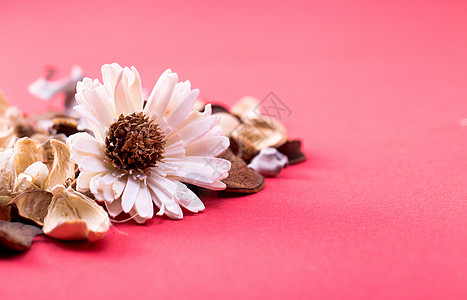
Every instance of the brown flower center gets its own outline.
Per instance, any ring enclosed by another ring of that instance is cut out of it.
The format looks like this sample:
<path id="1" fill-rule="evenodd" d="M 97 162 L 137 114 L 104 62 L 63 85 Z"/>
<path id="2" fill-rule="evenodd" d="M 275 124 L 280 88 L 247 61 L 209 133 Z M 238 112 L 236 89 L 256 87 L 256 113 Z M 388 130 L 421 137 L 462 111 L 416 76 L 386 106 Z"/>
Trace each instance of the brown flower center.
<path id="1" fill-rule="evenodd" d="M 161 131 L 157 124 L 142 113 L 135 113 L 125 116 L 121 114 L 117 121 L 110 125 L 108 133 L 105 142 L 106 146 L 105 153 L 112 162 L 114 166 L 129 173 L 138 172 L 143 172 L 149 175 L 149 168 L 155 166 L 157 162 L 162 160 L 166 142 L 165 136 Z"/>

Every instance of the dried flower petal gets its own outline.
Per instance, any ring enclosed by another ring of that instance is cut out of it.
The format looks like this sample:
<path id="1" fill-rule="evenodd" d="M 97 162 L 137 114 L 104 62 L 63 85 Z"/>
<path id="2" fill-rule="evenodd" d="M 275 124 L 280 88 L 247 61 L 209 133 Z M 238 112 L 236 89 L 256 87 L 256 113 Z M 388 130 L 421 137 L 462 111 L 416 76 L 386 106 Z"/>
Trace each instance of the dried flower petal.
<path id="1" fill-rule="evenodd" d="M 40 160 L 41 158 L 41 154 L 40 150 L 37 145 L 34 141 L 28 138 L 22 138 L 17 141 L 14 146 L 14 165 L 16 172 L 16 174 L 20 174 L 24 172 L 28 166 Z"/>
<path id="2" fill-rule="evenodd" d="M 98 205 L 91 199 L 77 192 L 70 188 L 66 188 L 58 184 L 52 189 L 53 197 L 48 209 L 48 213 L 44 220 L 44 233 L 54 238 L 64 240 L 76 240 L 87 239 L 91 242 L 96 241 L 103 237 L 108 230 L 110 225 L 109 217 L 102 207 Z"/>
<path id="3" fill-rule="evenodd" d="M 0 195 L 7 195 L 13 192 L 14 186 L 15 185 L 16 175 L 14 165 L 14 153 L 13 149 L 6 149 L 0 153 Z"/>
<path id="4" fill-rule="evenodd" d="M 52 199 L 52 194 L 49 192 L 38 190 L 32 191 L 23 193 L 15 197 L 9 204 L 15 204 L 19 215 L 24 218 L 34 221 L 37 225 L 43 226 L 45 216 L 47 215 L 49 205 Z"/>
<path id="5" fill-rule="evenodd" d="M 75 171 L 75 167 L 73 163 L 70 158 L 70 150 L 66 144 L 57 140 L 53 139 L 50 141 L 51 145 L 54 156 L 53 164 L 47 180 L 44 186 L 44 190 L 50 191 L 54 186 L 62 184 L 69 178 L 74 178 Z"/>

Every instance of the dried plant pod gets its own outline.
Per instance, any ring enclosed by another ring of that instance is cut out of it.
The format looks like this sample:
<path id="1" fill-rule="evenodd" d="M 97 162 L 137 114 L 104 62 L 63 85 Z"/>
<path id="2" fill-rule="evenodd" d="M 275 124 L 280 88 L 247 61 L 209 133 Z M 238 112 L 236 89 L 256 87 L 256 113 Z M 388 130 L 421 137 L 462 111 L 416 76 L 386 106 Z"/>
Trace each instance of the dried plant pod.
<path id="1" fill-rule="evenodd" d="M 246 193 L 249 194 L 258 192 L 262 190 L 265 185 L 265 181 L 263 176 L 251 168 L 249 168 L 243 160 L 232 153 L 230 148 L 217 157 L 231 161 L 231 168 L 229 172 L 229 176 L 221 181 L 226 184 L 226 192 Z"/>
<path id="2" fill-rule="evenodd" d="M 0 195 L 7 195 L 12 193 L 15 185 L 16 175 L 14 164 L 14 149 L 6 149 L 0 153 Z"/>
<path id="3" fill-rule="evenodd" d="M 28 138 L 21 138 L 15 143 L 14 148 L 14 165 L 16 172 L 16 174 L 20 174 L 24 172 L 28 166 L 38 161 L 40 161 L 41 157 L 41 153 L 35 141 Z"/>
<path id="4" fill-rule="evenodd" d="M 30 248 L 34 237 L 37 235 L 42 233 L 41 229 L 35 226 L 27 225 L 22 223 L 16 222 L 12 222 L 0 221 L 0 248 L 16 251 L 24 251 Z"/>
<path id="5" fill-rule="evenodd" d="M 230 138 L 232 134 L 232 133 L 241 123 L 241 121 L 235 116 L 227 112 L 217 112 L 219 113 L 215 113 L 215 115 L 220 117 L 219 123 L 218 124 L 222 129 L 222 135 L 226 136 Z"/>
<path id="6" fill-rule="evenodd" d="M 40 226 L 44 226 L 44 219 L 47 215 L 48 209 L 52 199 L 52 193 L 40 190 L 36 190 L 23 193 L 15 197 L 10 203 L 15 205 L 18 211 L 18 214 L 22 217 L 31 220 Z"/>
<path id="7" fill-rule="evenodd" d="M 53 139 L 50 141 L 54 157 L 52 167 L 47 180 L 44 185 L 44 190 L 51 191 L 54 186 L 62 184 L 69 178 L 73 179 L 75 174 L 75 167 L 74 163 L 70 160 L 70 150 L 66 144 L 56 139 Z"/>
<path id="8" fill-rule="evenodd" d="M 110 221 L 108 215 L 101 206 L 91 199 L 77 192 L 70 188 L 65 188 L 64 186 L 58 185 L 52 189 L 53 197 L 48 209 L 48 213 L 44 220 L 44 225 L 43 230 L 45 234 L 54 238 L 62 240 L 79 240 L 86 239 L 92 242 L 96 241 L 102 238 L 108 230 L 110 225 Z"/>

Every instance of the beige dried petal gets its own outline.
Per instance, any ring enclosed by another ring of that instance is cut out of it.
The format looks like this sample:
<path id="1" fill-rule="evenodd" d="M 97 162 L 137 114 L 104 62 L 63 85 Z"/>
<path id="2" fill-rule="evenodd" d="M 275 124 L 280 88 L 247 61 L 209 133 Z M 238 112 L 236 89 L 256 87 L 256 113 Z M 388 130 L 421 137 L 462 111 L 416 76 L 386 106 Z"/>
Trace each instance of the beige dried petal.
<path id="1" fill-rule="evenodd" d="M 70 160 L 70 150 L 66 144 L 58 140 L 52 139 L 50 142 L 54 156 L 54 160 L 52 166 L 49 176 L 45 184 L 45 190 L 51 191 L 54 186 L 63 184 L 68 178 L 74 179 L 75 171 L 75 167 L 74 163 Z"/>
<path id="2" fill-rule="evenodd" d="M 16 174 L 14 166 L 14 151 L 10 148 L 0 152 L 0 195 L 7 195 L 13 192 L 14 187 L 16 178 Z"/>
<path id="3" fill-rule="evenodd" d="M 40 190 L 36 190 L 23 193 L 17 196 L 12 200 L 10 204 L 15 204 L 19 215 L 25 218 L 34 221 L 37 225 L 43 226 L 44 219 L 48 211 L 49 204 L 51 203 L 52 193 Z"/>
<path id="4" fill-rule="evenodd" d="M 52 189 L 53 197 L 48 209 L 48 213 L 44 220 L 44 225 L 43 229 L 44 233 L 54 238 L 64 240 L 75 240 L 88 239 L 91 243 L 103 237 L 108 230 L 110 225 L 110 221 L 108 215 L 101 206 L 91 199 L 75 191 L 71 188 L 66 188 L 58 184 Z"/>
<path id="5" fill-rule="evenodd" d="M 17 179 L 15 184 L 14 191 L 13 195 L 17 195 L 24 192 L 41 190 L 41 188 L 35 184 L 33 183 L 33 179 L 29 175 L 22 173 Z"/>
<path id="6" fill-rule="evenodd" d="M 16 172 L 16 174 L 20 174 L 24 172 L 28 166 L 40 160 L 41 156 L 41 152 L 36 143 L 32 140 L 28 138 L 21 138 L 15 143 L 14 148 L 14 165 Z"/>

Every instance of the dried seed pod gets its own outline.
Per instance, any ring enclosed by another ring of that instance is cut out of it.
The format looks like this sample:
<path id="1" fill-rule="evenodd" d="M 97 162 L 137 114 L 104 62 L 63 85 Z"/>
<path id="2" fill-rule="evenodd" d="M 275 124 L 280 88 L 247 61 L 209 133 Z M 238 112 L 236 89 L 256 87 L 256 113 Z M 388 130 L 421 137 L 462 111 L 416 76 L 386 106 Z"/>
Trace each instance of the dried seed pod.
<path id="1" fill-rule="evenodd" d="M 274 177 L 277 176 L 286 165 L 288 161 L 287 156 L 279 152 L 276 148 L 267 147 L 262 149 L 258 155 L 253 158 L 251 162 L 248 166 L 252 168 L 264 176 Z"/>
<path id="2" fill-rule="evenodd" d="M 54 238 L 64 240 L 77 240 L 86 239 L 92 242 L 96 241 L 102 238 L 108 230 L 110 225 L 110 221 L 108 215 L 101 206 L 91 199 L 77 192 L 70 188 L 66 188 L 58 184 L 52 189 L 53 197 L 48 209 L 48 213 L 44 220 L 44 225 L 43 230 L 45 234 Z"/>

